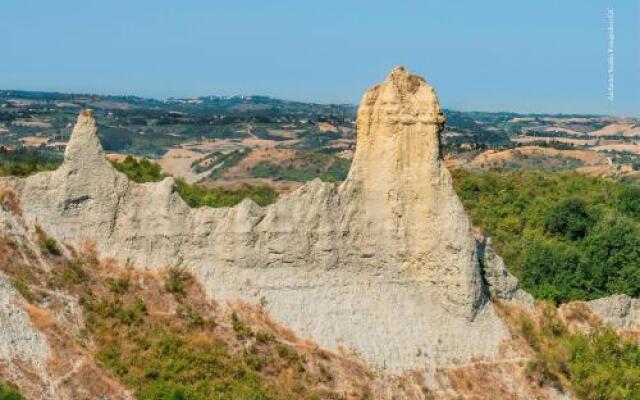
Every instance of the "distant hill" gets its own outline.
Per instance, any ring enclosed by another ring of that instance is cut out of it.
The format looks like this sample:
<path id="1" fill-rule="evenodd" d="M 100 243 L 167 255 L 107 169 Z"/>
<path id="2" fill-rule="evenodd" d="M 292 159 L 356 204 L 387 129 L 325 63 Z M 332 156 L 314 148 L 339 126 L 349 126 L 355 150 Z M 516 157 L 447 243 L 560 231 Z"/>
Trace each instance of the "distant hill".
<path id="1" fill-rule="evenodd" d="M 0 90 L 0 101 L 22 100 L 27 102 L 36 109 L 46 106 L 58 105 L 62 102 L 76 105 L 82 107 L 90 107 L 103 110 L 117 110 L 135 108 L 141 109 L 148 108 L 152 109 L 200 114 L 266 115 L 316 115 L 321 116 L 326 114 L 354 118 L 356 106 L 351 104 L 324 104 L 301 102 L 285 100 L 259 95 L 245 95 L 223 96 L 212 95 L 193 98 L 168 98 L 163 100 L 134 96 L 85 94 L 13 90 Z"/>

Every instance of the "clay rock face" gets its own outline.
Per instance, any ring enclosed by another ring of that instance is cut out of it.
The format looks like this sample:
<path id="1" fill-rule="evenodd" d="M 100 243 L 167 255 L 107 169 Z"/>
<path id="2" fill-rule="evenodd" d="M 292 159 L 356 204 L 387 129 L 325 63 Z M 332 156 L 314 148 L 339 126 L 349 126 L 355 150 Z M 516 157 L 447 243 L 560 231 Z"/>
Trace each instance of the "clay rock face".
<path id="1" fill-rule="evenodd" d="M 22 180 L 5 181 L 20 197 L 25 218 L 38 223 L 56 238 L 73 243 L 90 238 L 102 253 L 130 266 L 153 268 L 182 265 L 197 275 L 211 298 L 266 303 L 272 316 L 304 337 L 308 337 L 325 347 L 350 347 L 372 363 L 395 370 L 432 366 L 479 358 L 494 358 L 507 331 L 487 300 L 483 286 L 475 244 L 465 212 L 451 185 L 451 176 L 442 163 L 439 148 L 439 137 L 444 121 L 434 90 L 421 78 L 408 73 L 404 68 L 395 68 L 384 82 L 367 91 L 358 112 L 357 150 L 349 177 L 339 186 L 314 180 L 263 209 L 248 199 L 234 208 L 189 208 L 177 194 L 172 177 L 157 183 L 131 183 L 105 160 L 96 134 L 95 122 L 88 111 L 80 114 L 62 165 L 57 171 L 41 173 Z"/>
<path id="2" fill-rule="evenodd" d="M 80 239 L 83 234 L 88 238 L 105 239 L 111 234 L 121 199 L 128 189 L 129 181 L 125 176 L 114 170 L 103 154 L 97 133 L 96 123 L 90 110 L 81 111 L 72 133 L 72 137 L 67 146 L 63 164 L 55 171 L 34 175 L 15 185 L 22 190 L 21 203 L 25 205 L 28 212 L 24 215 L 30 218 L 46 227 L 62 224 L 52 232 L 61 238 Z"/>
<path id="3" fill-rule="evenodd" d="M 28 315 L 20 306 L 23 301 L 4 274 L 0 272 L 0 326 L 2 326 L 2 333 L 0 337 L 0 364 L 9 368 L 9 375 L 20 375 L 18 369 L 13 367 L 13 360 L 18 359 L 32 366 L 39 379 L 47 380 L 47 374 L 45 370 L 45 365 L 50 352 L 45 337 L 33 327 Z"/>
<path id="4" fill-rule="evenodd" d="M 489 294 L 491 298 L 510 301 L 515 301 L 533 310 L 535 303 L 533 296 L 525 291 L 519 288 L 519 283 L 516 277 L 509 272 L 503 260 L 495 251 L 492 246 L 491 238 L 487 238 L 479 243 L 479 250 L 484 268 L 484 276 Z"/>
<path id="5" fill-rule="evenodd" d="M 606 323 L 614 328 L 627 329 L 636 327 L 640 327 L 640 299 L 634 299 L 627 295 L 620 294 L 594 300 L 587 302 L 588 306 Z"/>
<path id="6" fill-rule="evenodd" d="M 356 226 L 367 230 L 362 234 L 375 238 L 374 248 L 378 250 L 377 259 L 384 258 L 390 253 L 403 268 L 414 272 L 437 287 L 450 311 L 471 317 L 484 299 L 481 290 L 481 281 L 475 249 L 475 240 L 470 233 L 470 225 L 462 205 L 453 189 L 449 172 L 443 164 L 440 152 L 440 134 L 445 121 L 434 90 L 421 78 L 410 74 L 402 67 L 396 67 L 385 82 L 372 88 L 365 94 L 358 111 L 357 124 L 357 145 L 352 168 L 343 190 L 346 200 L 357 203 L 360 221 Z"/>

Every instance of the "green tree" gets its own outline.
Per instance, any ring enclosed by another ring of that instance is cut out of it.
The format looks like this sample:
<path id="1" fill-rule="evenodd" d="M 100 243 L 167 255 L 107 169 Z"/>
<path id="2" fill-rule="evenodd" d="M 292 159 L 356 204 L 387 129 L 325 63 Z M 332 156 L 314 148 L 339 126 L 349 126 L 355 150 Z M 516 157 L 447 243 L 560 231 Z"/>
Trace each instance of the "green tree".
<path id="1" fill-rule="evenodd" d="M 572 240 L 583 238 L 587 234 L 589 227 L 592 223 L 593 219 L 587 210 L 586 202 L 583 199 L 575 197 L 571 197 L 562 200 L 552 207 L 544 219 L 543 224 L 546 231 L 553 234 L 561 234 Z"/>
<path id="2" fill-rule="evenodd" d="M 509 171 L 492 170 L 484 173 L 453 171 L 455 186 L 473 223 L 493 238 L 494 246 L 509 268 L 520 280 L 523 287 L 539 298 L 560 302 L 582 299 L 586 300 L 613 294 L 624 293 L 634 296 L 640 295 L 640 193 L 638 182 L 630 178 L 623 180 L 589 176 L 571 172 Z"/>
<path id="3" fill-rule="evenodd" d="M 640 187 L 632 184 L 627 186 L 622 187 L 617 196 L 617 203 L 621 211 L 635 217 L 640 217 Z"/>
<path id="4" fill-rule="evenodd" d="M 626 218 L 616 218 L 612 220 L 606 220 L 597 226 L 593 233 L 586 238 L 582 246 L 585 256 L 585 262 L 588 266 L 587 270 L 589 274 L 587 280 L 589 284 L 588 291 L 593 294 L 588 297 L 594 297 L 611 293 L 623 293 L 635 297 L 640 296 L 640 229 L 637 224 Z"/>
<path id="5" fill-rule="evenodd" d="M 529 289 L 535 297 L 552 300 L 557 303 L 577 298 L 583 298 L 587 296 L 583 286 L 585 279 L 585 272 L 580 259 L 580 255 L 574 247 L 561 243 L 537 241 L 533 241 L 524 248 L 524 270 L 522 278 L 522 284 Z"/>

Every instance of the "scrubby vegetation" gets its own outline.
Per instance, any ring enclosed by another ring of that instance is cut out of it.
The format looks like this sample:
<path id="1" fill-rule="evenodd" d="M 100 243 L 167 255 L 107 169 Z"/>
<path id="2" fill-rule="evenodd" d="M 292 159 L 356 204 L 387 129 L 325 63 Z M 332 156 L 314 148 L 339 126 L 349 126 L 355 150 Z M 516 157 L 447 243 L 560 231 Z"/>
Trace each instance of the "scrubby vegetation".
<path id="1" fill-rule="evenodd" d="M 139 160 L 131 156 L 127 156 L 122 162 L 112 162 L 112 165 L 119 171 L 125 174 L 131 180 L 138 183 L 151 182 L 155 182 L 160 181 L 166 177 L 166 175 L 162 173 L 161 168 L 158 164 L 143 158 Z"/>
<path id="2" fill-rule="evenodd" d="M 494 171 L 484 173 L 454 172 L 456 190 L 475 224 L 493 238 L 495 246 L 513 273 L 520 278 L 522 286 L 538 298 L 561 302 L 580 299 L 592 299 L 621 292 L 636 297 L 640 296 L 640 186 L 633 182 L 621 182 L 606 178 L 586 176 L 578 173 L 559 173 L 528 171 Z"/>
<path id="3" fill-rule="evenodd" d="M 50 254 L 55 255 L 59 255 L 62 253 L 61 252 L 55 239 L 54 239 L 50 237 L 43 237 L 41 240 L 41 245 L 42 249 Z"/>
<path id="4" fill-rule="evenodd" d="M 321 399 L 341 399 L 344 395 L 335 388 L 340 372 L 333 371 L 337 364 L 340 369 L 345 362 L 355 382 L 349 389 L 358 398 L 371 398 L 369 390 L 370 373 L 358 364 L 342 358 L 334 364 L 333 355 L 311 347 L 269 321 L 261 308 L 238 304 L 231 315 L 215 304 L 205 299 L 203 291 L 185 270 L 173 268 L 164 275 L 122 268 L 109 261 L 99 262 L 94 250 L 81 250 L 74 259 L 46 254 L 42 255 L 50 267 L 47 271 L 41 268 L 36 254 L 28 264 L 19 255 L 20 244 L 0 237 L 0 270 L 15 281 L 20 277 L 23 287 L 34 295 L 26 299 L 39 307 L 55 307 L 56 302 L 44 301 L 52 290 L 77 298 L 83 310 L 84 323 L 78 337 L 63 339 L 71 341 L 77 340 L 105 368 L 122 383 L 132 389 L 135 397 L 141 400 L 171 400 L 246 399 L 250 400 Z M 70 332 L 74 330 L 61 327 L 56 332 Z M 12 393 L 12 388 L 0 386 L 0 390 Z M 5 397 L 13 400 L 21 397 Z"/>
<path id="5" fill-rule="evenodd" d="M 570 331 L 560 319 L 554 306 L 550 304 L 542 304 L 539 321 L 535 321 L 524 315 L 519 315 L 514 319 L 517 335 L 522 337 L 532 349 L 534 353 L 526 368 L 527 377 L 540 385 L 548 385 L 571 390 L 582 400 L 640 400 L 640 349 L 635 342 L 620 337 L 611 329 L 592 321 L 592 332 L 587 335 Z M 589 315 L 585 314 L 578 317 L 588 319 Z"/>
<path id="6" fill-rule="evenodd" d="M 232 342 L 225 341 L 223 333 L 217 333 L 216 323 L 185 304 L 179 308 L 180 319 L 162 318 L 150 315 L 145 304 L 140 298 L 112 296 L 100 298 L 85 298 L 82 303 L 87 313 L 87 329 L 96 342 L 96 358 L 123 382 L 134 389 L 138 398 L 142 400 L 213 399 L 308 399 L 319 398 L 319 393 L 308 388 L 315 384 L 313 377 L 307 373 L 300 355 L 290 346 L 280 343 L 271 335 L 263 333 L 257 341 L 257 334 L 234 314 L 233 325 L 241 350 Z M 286 382 L 277 378 L 282 372 L 287 376 Z"/>
<path id="7" fill-rule="evenodd" d="M 27 176 L 38 172 L 56 169 L 62 161 L 62 157 L 53 153 L 25 148 L 21 148 L 17 150 L 9 152 L 0 152 L 0 176 Z"/>
<path id="8" fill-rule="evenodd" d="M 189 276 L 184 269 L 177 267 L 172 267 L 167 271 L 167 275 L 165 281 L 165 288 L 168 292 L 173 294 L 177 296 L 182 296 L 186 295 L 186 284 L 188 280 Z"/>
<path id="9" fill-rule="evenodd" d="M 6 383 L 0 382 L 0 400 L 24 400 L 24 397 L 20 393 L 20 392 L 16 386 Z"/>
<path id="10" fill-rule="evenodd" d="M 277 197 L 277 193 L 272 188 L 259 186 L 244 185 L 238 189 L 231 189 L 207 187 L 196 184 L 190 184 L 181 179 L 176 179 L 175 181 L 178 193 L 191 207 L 199 207 L 203 206 L 216 207 L 228 207 L 233 206 L 239 203 L 245 198 L 250 198 L 260 206 L 264 206 L 273 203 Z M 145 159 L 137 160 L 129 155 L 123 162 L 112 162 L 115 168 L 126 175 L 132 180 L 139 183 L 160 181 L 166 177 L 162 172 L 160 166 L 157 164 Z"/>

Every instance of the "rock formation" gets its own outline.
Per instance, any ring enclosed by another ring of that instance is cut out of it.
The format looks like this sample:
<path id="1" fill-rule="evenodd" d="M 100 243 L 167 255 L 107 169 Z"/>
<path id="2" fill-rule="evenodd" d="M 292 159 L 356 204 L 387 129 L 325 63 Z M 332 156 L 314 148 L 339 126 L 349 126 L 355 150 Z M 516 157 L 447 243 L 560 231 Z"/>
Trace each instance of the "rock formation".
<path id="1" fill-rule="evenodd" d="M 534 309 L 534 299 L 532 295 L 519 288 L 519 283 L 516 277 L 509 272 L 502 258 L 494 250 L 491 243 L 491 238 L 487 238 L 479 242 L 479 253 L 483 264 L 485 281 L 491 298 L 502 300 L 513 300 L 524 305 L 530 309 Z"/>
<path id="2" fill-rule="evenodd" d="M 17 359 L 30 366 L 31 380 L 35 376 L 37 380 L 49 383 L 50 379 L 45 367 L 50 351 L 48 344 L 43 334 L 38 331 L 31 323 L 29 317 L 22 307 L 24 301 L 13 287 L 5 275 L 0 272 L 0 326 L 2 330 L 0 337 L 0 367 L 4 367 L 3 362 Z M 25 375 L 30 376 L 16 368 L 12 368 L 10 363 L 6 375 L 16 380 L 21 379 Z M 54 395 L 50 391 L 49 396 Z"/>
<path id="3" fill-rule="evenodd" d="M 380 84 L 367 91 L 358 110 L 356 154 L 349 176 L 341 185 L 313 181 L 264 209 L 247 199 L 234 208 L 189 208 L 176 192 L 172 177 L 157 183 L 135 184 L 113 168 L 104 158 L 96 132 L 96 123 L 90 111 L 80 113 L 61 168 L 19 180 L 6 181 L 20 197 L 25 219 L 39 224 L 57 239 L 71 244 L 91 239 L 101 253 L 130 266 L 153 268 L 181 265 L 198 276 L 210 297 L 219 300 L 239 299 L 267 303 L 270 313 L 281 323 L 327 347 L 350 347 L 372 363 L 394 370 L 422 368 L 437 362 L 441 365 L 477 358 L 494 358 L 507 331 L 490 304 L 481 277 L 476 245 L 464 210 L 452 187 L 450 175 L 442 161 L 438 141 L 445 120 L 434 91 L 424 80 L 398 67 Z"/>
<path id="4" fill-rule="evenodd" d="M 620 294 L 594 300 L 587 302 L 587 304 L 593 312 L 601 318 L 606 323 L 614 328 L 623 329 L 636 328 L 640 327 L 640 299 L 636 299 L 624 294 Z"/>

